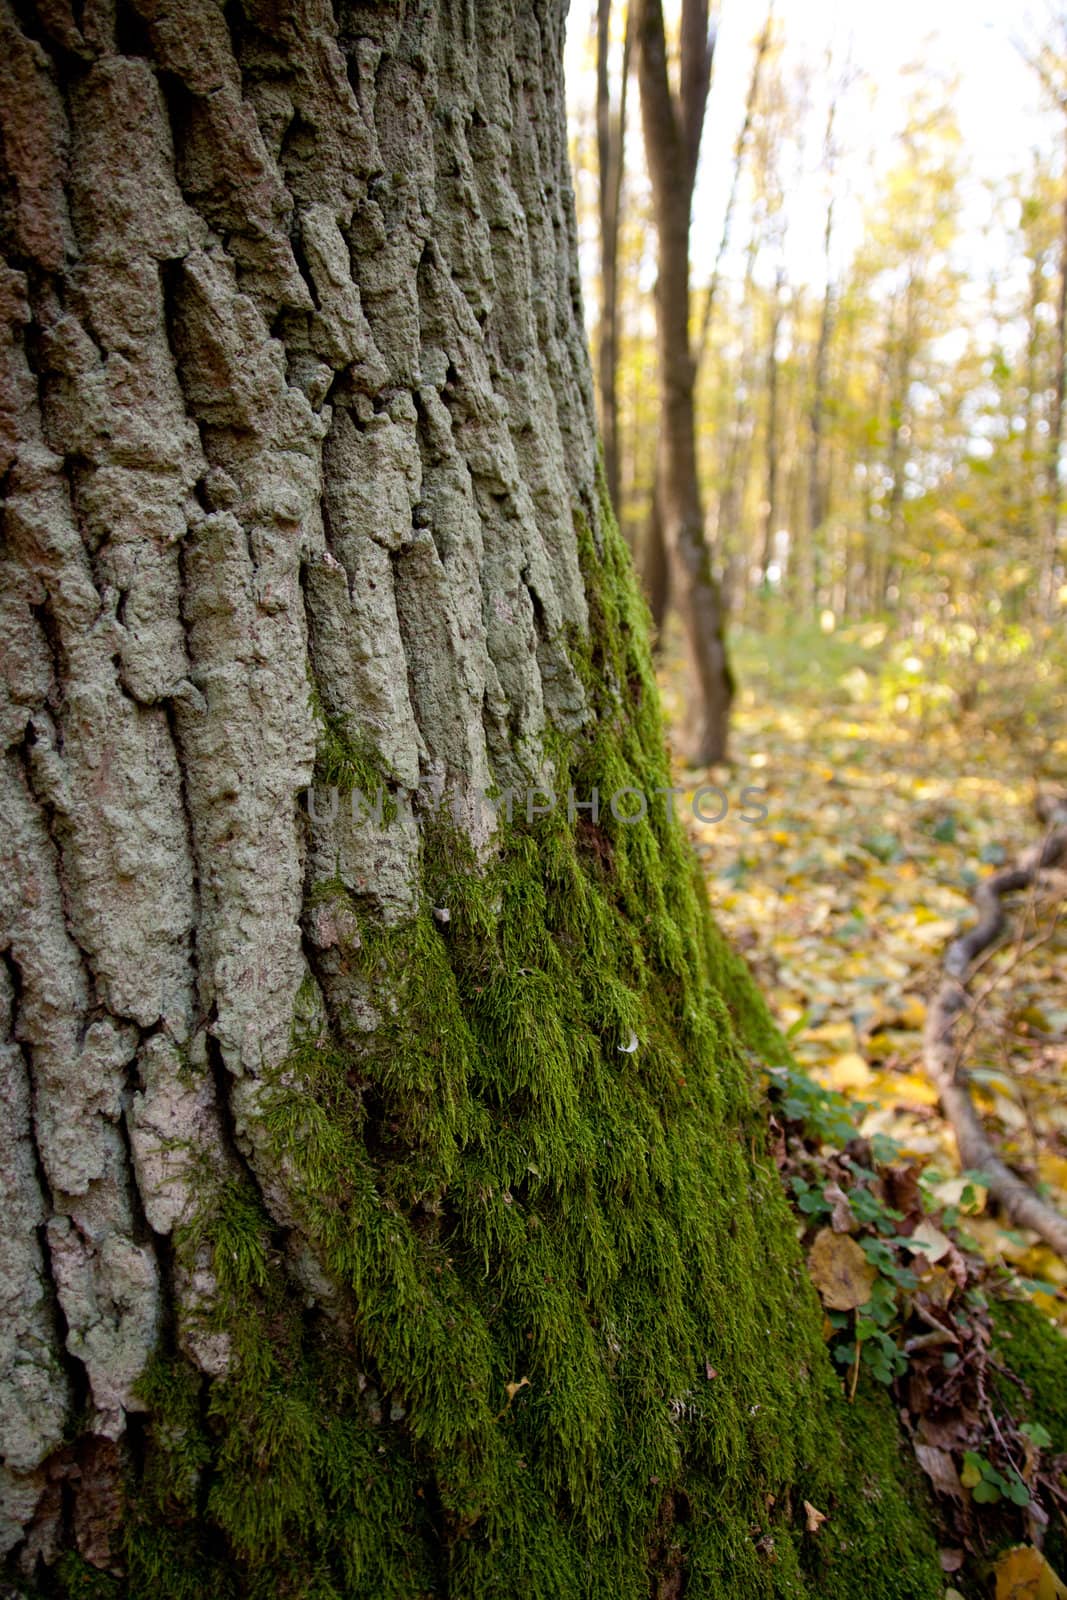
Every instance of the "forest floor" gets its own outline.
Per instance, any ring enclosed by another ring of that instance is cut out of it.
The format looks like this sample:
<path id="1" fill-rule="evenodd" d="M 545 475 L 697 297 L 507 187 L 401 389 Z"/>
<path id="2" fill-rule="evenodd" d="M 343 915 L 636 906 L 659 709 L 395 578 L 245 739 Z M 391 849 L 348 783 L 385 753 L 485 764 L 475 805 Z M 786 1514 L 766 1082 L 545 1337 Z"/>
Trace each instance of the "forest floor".
<path id="1" fill-rule="evenodd" d="M 717 823 L 694 818 L 690 792 L 680 804 L 703 862 L 717 920 L 748 960 L 801 1067 L 820 1084 L 844 1094 L 864 1136 L 885 1134 L 924 1169 L 924 1188 L 944 1205 L 960 1206 L 966 1242 L 1021 1281 L 1044 1309 L 1067 1326 L 1067 1265 L 1036 1239 L 987 1214 L 981 1179 L 960 1174 L 955 1142 L 921 1062 L 921 1029 L 945 945 L 975 918 L 970 894 L 979 880 L 1036 842 L 1043 830 L 1034 813 L 1035 769 L 1061 766 L 1064 749 L 1032 737 L 1009 679 L 969 714 L 931 676 L 929 664 L 890 645 L 883 625 L 869 622 L 825 636 L 816 629 L 733 634 L 730 646 L 738 682 L 729 769 L 679 775 L 679 784 L 717 783 L 729 807 Z M 1008 934 L 972 986 L 979 1000 L 966 1043 L 973 1091 L 998 1151 L 1064 1211 L 1067 1206 L 1067 874 L 1038 897 L 1017 897 Z M 668 647 L 661 677 L 665 707 L 673 725 L 683 713 L 684 679 L 677 648 Z M 757 785 L 768 816 L 755 822 L 741 792 Z M 723 800 L 706 794 L 699 803 L 706 818 L 723 809 Z"/>

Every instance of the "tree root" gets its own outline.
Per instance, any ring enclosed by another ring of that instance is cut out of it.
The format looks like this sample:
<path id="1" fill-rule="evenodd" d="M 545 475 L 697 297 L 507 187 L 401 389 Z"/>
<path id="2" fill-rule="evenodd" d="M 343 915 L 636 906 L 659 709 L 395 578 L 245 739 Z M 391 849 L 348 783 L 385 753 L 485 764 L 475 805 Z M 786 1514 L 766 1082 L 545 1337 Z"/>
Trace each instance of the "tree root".
<path id="1" fill-rule="evenodd" d="M 980 917 L 975 927 L 952 942 L 943 959 L 943 978 L 927 1012 L 923 1043 L 924 1067 L 939 1092 L 942 1108 L 955 1133 L 962 1169 L 982 1172 L 990 1192 L 1014 1223 L 1032 1230 L 1061 1257 L 1067 1260 L 1067 1218 L 1043 1199 L 997 1156 L 972 1101 L 959 1047 L 955 1042 L 956 1025 L 968 999 L 967 981 L 976 961 L 1000 936 L 1007 922 L 1002 901 L 1007 894 L 1034 887 L 1041 873 L 1067 857 L 1067 802 L 1057 802 L 1038 811 L 1050 826 L 1044 840 L 1023 855 L 1016 866 L 1002 870 L 979 886 L 974 898 Z"/>

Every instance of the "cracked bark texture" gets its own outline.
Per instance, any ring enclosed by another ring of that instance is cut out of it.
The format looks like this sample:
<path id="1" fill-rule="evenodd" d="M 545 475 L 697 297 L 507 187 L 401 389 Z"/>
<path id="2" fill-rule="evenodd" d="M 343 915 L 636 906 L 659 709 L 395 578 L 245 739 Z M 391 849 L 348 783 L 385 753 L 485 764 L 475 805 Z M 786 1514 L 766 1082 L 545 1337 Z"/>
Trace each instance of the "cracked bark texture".
<path id="1" fill-rule="evenodd" d="M 434 0 L 385 6 L 326 0 L 82 0 L 0 0 L 0 128 L 3 156 L 0 623 L 3 820 L 0 875 L 3 1242 L 0 1246 L 0 1412 L 4 1461 L 0 1545 L 28 1570 L 71 1538 L 87 1561 L 107 1567 L 121 1463 L 142 1404 L 136 1386 L 166 1325 L 205 1374 L 226 1372 L 226 1337 L 205 1335 L 193 1312 L 212 1291 L 210 1263 L 176 1268 L 169 1239 L 195 1206 L 197 1161 L 250 1173 L 280 1228 L 291 1224 L 284 1174 L 273 1165 L 256 1111 L 264 1073 L 285 1058 L 298 995 L 312 974 L 331 1013 L 351 1002 L 333 924 L 308 906 L 309 885 L 336 873 L 388 921 L 409 908 L 424 820 L 419 783 L 475 789 L 539 776 L 545 732 L 580 726 L 586 699 L 561 640 L 588 623 L 572 519 L 577 508 L 598 528 L 594 413 L 581 321 L 560 73 L 562 6 L 549 0 Z M 314 820 L 305 809 L 318 733 L 308 680 L 326 716 L 351 718 L 387 775 L 398 816 L 387 830 L 354 827 L 345 807 Z M 316 1287 L 315 1266 L 295 1244 L 292 1269 Z M 480 851 L 488 839 L 474 810 L 465 823 Z"/>

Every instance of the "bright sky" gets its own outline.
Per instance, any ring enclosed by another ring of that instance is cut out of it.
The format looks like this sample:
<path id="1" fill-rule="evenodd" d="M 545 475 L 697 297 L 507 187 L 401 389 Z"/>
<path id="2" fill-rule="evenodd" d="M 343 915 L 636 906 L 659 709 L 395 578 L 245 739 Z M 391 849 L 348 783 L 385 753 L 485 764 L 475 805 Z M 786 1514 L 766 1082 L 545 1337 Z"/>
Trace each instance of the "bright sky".
<path id="1" fill-rule="evenodd" d="M 1036 77 L 1021 55 L 1018 42 L 1040 36 L 1040 0 L 1019 5 L 1010 0 L 894 0 L 886 6 L 873 0 L 775 0 L 775 10 L 787 40 L 783 70 L 788 81 L 792 62 L 807 62 L 813 83 L 808 165 L 818 163 L 825 117 L 826 51 L 832 44 L 836 72 L 849 57 L 861 76 L 842 108 L 839 124 L 842 144 L 851 152 L 839 175 L 841 246 L 851 252 L 859 239 L 862 204 L 869 199 L 876 172 L 894 159 L 894 135 L 904 125 L 909 88 L 901 69 L 918 63 L 940 81 L 958 80 L 953 97 L 971 181 L 966 185 L 962 263 L 979 283 L 1008 268 L 1004 233 L 983 236 L 991 212 L 984 180 L 1002 180 L 1029 167 L 1034 149 L 1053 150 L 1062 138 L 1057 120 L 1045 107 Z M 752 43 L 766 13 L 759 0 L 722 0 L 720 28 L 694 215 L 693 243 L 694 283 L 706 281 L 713 260 L 729 183 L 733 150 L 751 70 Z M 790 187 L 788 250 L 792 278 L 821 284 L 821 240 L 825 203 L 822 186 L 811 176 Z M 591 104 L 594 88 L 590 41 L 595 17 L 595 0 L 572 0 L 566 53 L 571 103 Z M 633 116 L 638 116 L 636 83 L 631 85 Z"/>

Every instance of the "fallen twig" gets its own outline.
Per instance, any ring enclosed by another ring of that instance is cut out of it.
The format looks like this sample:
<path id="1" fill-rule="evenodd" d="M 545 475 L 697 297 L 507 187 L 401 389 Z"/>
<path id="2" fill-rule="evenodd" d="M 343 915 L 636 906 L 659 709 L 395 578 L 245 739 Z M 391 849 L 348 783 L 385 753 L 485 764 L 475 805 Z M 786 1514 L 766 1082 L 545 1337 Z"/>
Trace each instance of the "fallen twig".
<path id="1" fill-rule="evenodd" d="M 998 1157 L 971 1099 L 960 1047 L 955 1038 L 957 1023 L 969 1001 L 967 984 L 980 958 L 1001 935 L 1006 924 L 1003 897 L 1022 889 L 1034 889 L 1040 874 L 1067 858 L 1067 810 L 1059 805 L 1048 819 L 1053 824 L 1040 844 L 1024 854 L 1016 866 L 1002 870 L 980 885 L 974 897 L 980 915 L 977 925 L 951 943 L 943 959 L 943 978 L 927 1012 L 923 1044 L 923 1063 L 940 1096 L 942 1107 L 955 1132 L 962 1169 L 980 1171 L 991 1193 L 1015 1224 L 1032 1229 L 1058 1254 L 1067 1261 L 1067 1218 L 1042 1198 Z"/>

